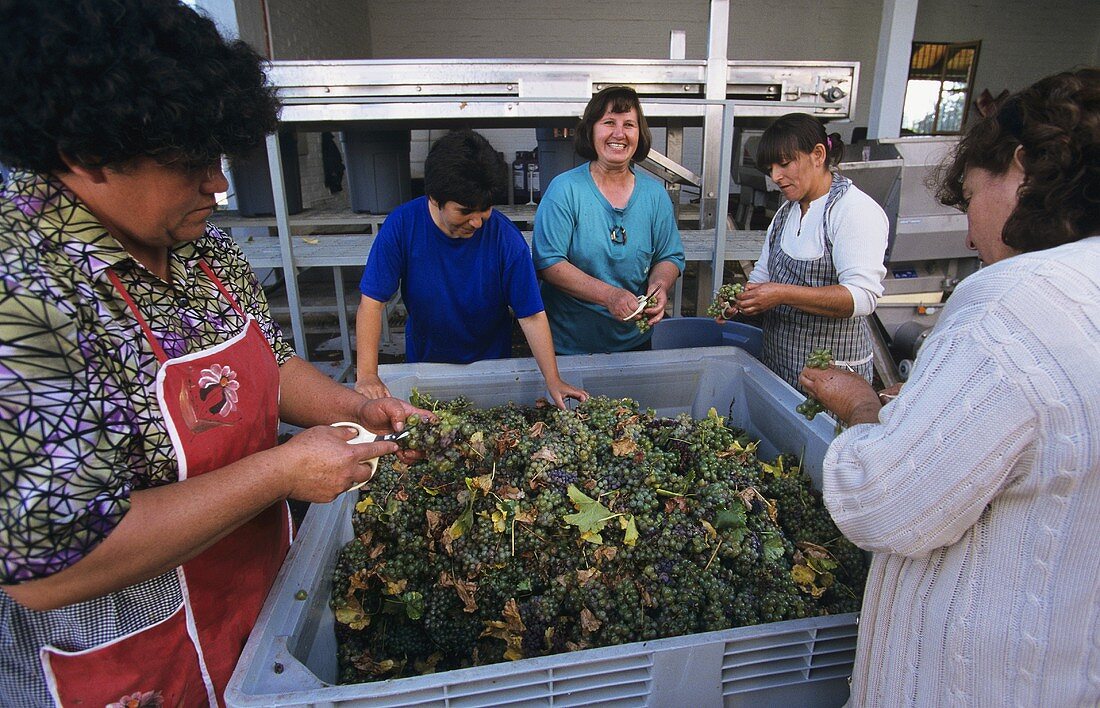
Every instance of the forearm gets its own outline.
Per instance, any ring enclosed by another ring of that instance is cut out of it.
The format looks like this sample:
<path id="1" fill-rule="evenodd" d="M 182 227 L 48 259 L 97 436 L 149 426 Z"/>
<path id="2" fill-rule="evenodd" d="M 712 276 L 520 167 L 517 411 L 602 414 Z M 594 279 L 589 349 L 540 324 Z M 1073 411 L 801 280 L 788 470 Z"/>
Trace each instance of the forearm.
<path id="1" fill-rule="evenodd" d="M 791 285 L 781 285 L 782 290 L 781 299 L 783 303 L 810 314 L 840 319 L 851 317 L 854 310 L 854 303 L 850 291 L 842 285 L 834 285 L 819 287 L 811 287 Z"/>
<path id="2" fill-rule="evenodd" d="M 280 402 L 279 407 L 280 419 L 290 424 L 305 427 L 347 420 L 357 420 L 359 410 L 368 399 L 354 390 L 331 379 L 311 364 L 297 357 L 293 357 L 280 367 Z"/>
<path id="3" fill-rule="evenodd" d="M 370 376 L 377 376 L 378 372 L 379 354 L 381 339 L 381 324 L 385 304 L 362 295 L 356 315 L 356 339 L 357 343 L 356 358 L 356 374 L 358 380 Z"/>
<path id="4" fill-rule="evenodd" d="M 619 288 L 586 274 L 577 267 L 566 261 L 561 261 L 540 271 L 539 275 L 547 282 L 562 291 L 577 299 L 604 306 L 612 299 Z"/>
<path id="5" fill-rule="evenodd" d="M 98 597 L 159 575 L 194 557 L 268 506 L 287 495 L 281 472 L 290 462 L 274 448 L 220 469 L 179 482 L 132 493 L 131 508 L 103 542 L 84 558 L 68 568 L 48 577 L 4 588 L 12 598 L 31 609 L 47 610 Z"/>
<path id="6" fill-rule="evenodd" d="M 544 311 L 518 320 L 538 367 L 548 385 L 552 385 L 560 381 L 560 377 L 547 316 Z"/>

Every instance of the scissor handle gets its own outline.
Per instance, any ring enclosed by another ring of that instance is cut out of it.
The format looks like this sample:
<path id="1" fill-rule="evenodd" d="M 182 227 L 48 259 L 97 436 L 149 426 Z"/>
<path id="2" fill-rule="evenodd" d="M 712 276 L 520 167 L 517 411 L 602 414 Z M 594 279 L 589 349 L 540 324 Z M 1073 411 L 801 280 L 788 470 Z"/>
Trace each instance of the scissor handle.
<path id="1" fill-rule="evenodd" d="M 346 427 L 355 430 L 358 434 L 353 438 L 347 441 L 350 444 L 358 444 L 374 442 L 380 437 L 368 430 L 358 423 L 347 421 L 331 423 L 331 427 Z"/>
<path id="2" fill-rule="evenodd" d="M 374 442 L 379 436 L 366 429 L 358 423 L 347 421 L 342 421 L 331 424 L 331 427 L 346 427 L 355 430 L 358 434 L 353 438 L 347 441 L 348 444 L 360 444 Z M 371 473 L 369 477 L 361 482 L 350 487 L 348 491 L 359 489 L 365 484 L 372 479 L 377 470 L 378 464 L 378 457 L 360 462 L 371 467 Z"/>

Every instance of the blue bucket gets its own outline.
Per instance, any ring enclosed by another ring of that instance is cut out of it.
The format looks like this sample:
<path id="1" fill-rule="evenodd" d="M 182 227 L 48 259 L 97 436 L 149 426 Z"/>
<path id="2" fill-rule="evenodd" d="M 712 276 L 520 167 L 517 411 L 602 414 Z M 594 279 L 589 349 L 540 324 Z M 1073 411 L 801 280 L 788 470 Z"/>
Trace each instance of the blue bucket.
<path id="1" fill-rule="evenodd" d="M 756 358 L 760 357 L 762 345 L 762 329 L 743 323 L 730 321 L 720 324 L 707 317 L 664 318 L 653 327 L 652 348 L 657 350 L 680 348 L 724 346 L 735 346 L 745 350 Z"/>

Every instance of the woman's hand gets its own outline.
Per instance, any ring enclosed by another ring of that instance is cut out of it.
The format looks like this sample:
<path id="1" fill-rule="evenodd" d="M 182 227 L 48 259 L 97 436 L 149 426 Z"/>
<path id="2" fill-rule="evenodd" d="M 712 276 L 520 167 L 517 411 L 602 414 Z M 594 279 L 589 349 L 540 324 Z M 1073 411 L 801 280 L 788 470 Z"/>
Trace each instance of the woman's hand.
<path id="1" fill-rule="evenodd" d="M 355 385 L 355 390 L 364 396 L 370 399 L 377 399 L 389 397 L 390 393 L 388 389 L 377 375 L 368 375 L 357 378 Z"/>
<path id="2" fill-rule="evenodd" d="M 835 368 L 821 369 L 807 367 L 802 370 L 799 379 L 799 383 L 806 393 L 819 401 L 840 420 L 849 425 L 878 422 L 878 414 L 881 408 L 878 395 L 867 381 L 856 373 Z"/>
<path id="3" fill-rule="evenodd" d="M 737 309 L 733 314 L 739 312 L 748 316 L 759 315 L 772 309 L 779 305 L 784 304 L 783 294 L 787 286 L 778 283 L 766 282 L 764 283 L 746 283 L 743 290 L 736 298 Z"/>
<path id="4" fill-rule="evenodd" d="M 399 448 L 395 442 L 389 441 L 355 444 L 347 444 L 357 434 L 353 429 L 320 425 L 303 431 L 276 449 L 284 456 L 278 462 L 284 468 L 287 481 L 285 496 L 298 500 L 321 503 L 330 502 L 355 485 L 368 480 L 373 476 L 373 467 L 366 462 L 374 458 L 397 452 Z"/>
<path id="5" fill-rule="evenodd" d="M 648 316 L 648 322 L 651 326 L 654 325 L 664 318 L 668 299 L 664 288 L 660 286 L 651 286 L 649 292 L 654 301 L 654 303 L 643 310 L 643 316 Z"/>
<path id="6" fill-rule="evenodd" d="M 584 390 L 573 386 L 559 378 L 556 382 L 547 381 L 547 390 L 554 405 L 560 409 L 566 409 L 565 403 L 565 399 L 572 399 L 582 403 L 589 399 L 589 394 Z"/>
<path id="7" fill-rule="evenodd" d="M 373 432 L 379 434 L 384 434 L 394 432 L 401 432 L 405 427 L 405 420 L 413 413 L 419 414 L 422 419 L 436 420 L 435 414 L 427 410 L 416 408 L 406 401 L 391 397 L 366 400 L 359 408 L 356 422 Z"/>
<path id="8" fill-rule="evenodd" d="M 434 412 L 414 407 L 406 401 L 390 397 L 370 400 L 365 402 L 359 409 L 358 422 L 372 432 L 383 434 L 393 432 L 401 432 L 405 427 L 405 420 L 412 414 L 418 414 L 422 420 L 434 422 L 438 419 Z M 416 451 L 401 448 L 397 456 L 402 462 L 409 463 L 422 458 L 422 454 Z"/>
<path id="9" fill-rule="evenodd" d="M 614 318 L 618 320 L 624 320 L 632 315 L 638 309 L 638 296 L 625 289 L 619 288 L 615 288 L 603 304 Z"/>

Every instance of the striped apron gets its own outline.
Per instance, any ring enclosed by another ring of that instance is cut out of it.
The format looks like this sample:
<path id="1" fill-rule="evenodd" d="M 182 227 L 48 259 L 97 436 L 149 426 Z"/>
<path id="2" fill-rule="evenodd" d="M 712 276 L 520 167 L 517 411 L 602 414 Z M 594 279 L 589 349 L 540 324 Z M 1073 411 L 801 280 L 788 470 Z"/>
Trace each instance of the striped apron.
<path id="1" fill-rule="evenodd" d="M 763 314 L 763 339 L 762 360 L 772 370 L 796 389 L 798 377 L 811 351 L 821 348 L 830 349 L 838 366 L 854 371 L 870 382 L 873 376 L 872 346 L 869 328 L 866 316 L 839 319 L 806 313 L 784 303 Z M 852 184 L 851 180 L 834 173 L 824 210 L 823 227 L 825 236 L 823 256 L 815 260 L 795 260 L 781 248 L 781 235 L 787 218 L 800 218 L 798 203 L 788 201 L 781 206 L 768 235 L 770 278 L 771 282 L 808 287 L 822 287 L 840 284 L 832 256 L 832 245 L 837 235 L 830 232 L 829 217 L 832 208 Z"/>

